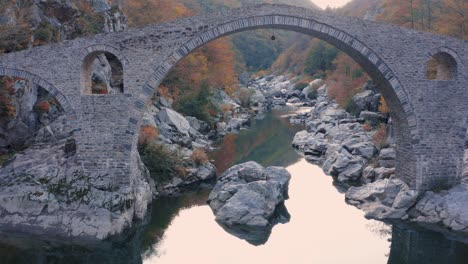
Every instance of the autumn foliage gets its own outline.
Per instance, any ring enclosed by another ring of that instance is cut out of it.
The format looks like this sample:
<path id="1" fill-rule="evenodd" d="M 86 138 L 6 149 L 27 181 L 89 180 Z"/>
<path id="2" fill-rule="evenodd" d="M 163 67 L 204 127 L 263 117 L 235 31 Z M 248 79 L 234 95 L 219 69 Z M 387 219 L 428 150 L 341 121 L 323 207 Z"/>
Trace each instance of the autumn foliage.
<path id="1" fill-rule="evenodd" d="M 385 148 L 387 145 L 387 132 L 386 134 L 387 129 L 387 125 L 385 124 L 380 124 L 378 128 L 372 138 L 374 145 L 380 149 Z"/>
<path id="2" fill-rule="evenodd" d="M 194 149 L 190 157 L 197 165 L 200 165 L 209 163 L 209 159 L 207 155 L 205 150 L 203 149 Z"/>
<path id="3" fill-rule="evenodd" d="M 36 104 L 34 107 L 35 111 L 36 111 L 41 114 L 44 113 L 48 113 L 50 110 L 50 103 L 47 101 L 41 101 L 37 103 Z"/>
<path id="4" fill-rule="evenodd" d="M 335 69 L 327 73 L 328 85 L 328 96 L 336 100 L 341 107 L 345 108 L 350 101 L 353 96 L 361 91 L 363 86 L 369 79 L 369 77 L 354 60 L 342 52 L 333 62 Z"/>
<path id="5" fill-rule="evenodd" d="M 12 96 L 14 93 L 13 84 L 14 86 L 15 79 L 10 77 L 4 77 L 0 78 L 0 119 L 4 119 L 9 120 L 15 117 L 16 115 L 16 110 L 15 106 L 13 102 Z"/>
<path id="6" fill-rule="evenodd" d="M 138 144 L 141 146 L 146 145 L 151 143 L 158 138 L 159 134 L 157 128 L 152 126 L 147 125 L 141 127 L 139 135 Z"/>
<path id="7" fill-rule="evenodd" d="M 377 20 L 395 24 L 406 27 L 448 35 L 464 39 L 468 39 L 468 1 L 464 0 L 442 0 L 438 1 L 428 0 L 385 0 L 383 4 L 384 10 L 377 18 Z"/>

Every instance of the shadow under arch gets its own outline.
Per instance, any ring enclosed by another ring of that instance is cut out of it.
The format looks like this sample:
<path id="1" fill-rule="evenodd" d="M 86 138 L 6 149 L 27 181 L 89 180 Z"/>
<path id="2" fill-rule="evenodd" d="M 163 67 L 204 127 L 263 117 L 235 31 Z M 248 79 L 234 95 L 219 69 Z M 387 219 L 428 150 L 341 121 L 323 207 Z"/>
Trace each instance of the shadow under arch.
<path id="1" fill-rule="evenodd" d="M 159 85 L 172 68 L 187 55 L 198 48 L 209 42 L 222 37 L 243 31 L 267 28 L 280 29 L 302 33 L 325 41 L 341 50 L 354 59 L 371 77 L 378 85 L 389 107 L 396 133 L 397 166 L 396 171 L 397 175 L 408 183 L 412 188 L 418 188 L 422 181 L 416 173 L 416 159 L 413 153 L 412 144 L 419 142 L 418 126 L 412 104 L 399 79 L 391 68 L 381 59 L 379 55 L 361 41 L 344 31 L 323 23 L 307 18 L 278 14 L 269 14 L 237 19 L 205 30 L 199 33 L 184 44 L 159 64 L 144 86 L 135 103 L 135 114 L 139 112 L 140 116 L 130 117 L 128 126 L 133 134 L 132 148 L 135 148 L 138 136 L 138 125 L 141 120 L 141 112 L 144 107 L 149 101 L 152 95 L 156 92 Z"/>
<path id="2" fill-rule="evenodd" d="M 23 70 L 15 69 L 4 68 L 0 68 L 0 76 L 9 76 L 28 80 L 31 84 L 35 84 L 43 88 L 48 92 L 54 97 L 55 97 L 65 112 L 66 116 L 69 120 L 76 120 L 77 118 L 76 112 L 64 94 L 62 93 L 50 83 L 38 76 L 29 72 Z"/>

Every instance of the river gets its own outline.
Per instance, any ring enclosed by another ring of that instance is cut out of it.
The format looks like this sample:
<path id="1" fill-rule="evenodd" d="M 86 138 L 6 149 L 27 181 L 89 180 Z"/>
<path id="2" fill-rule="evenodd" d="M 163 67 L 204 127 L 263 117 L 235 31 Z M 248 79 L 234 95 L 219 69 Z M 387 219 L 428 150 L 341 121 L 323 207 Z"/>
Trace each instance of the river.
<path id="1" fill-rule="evenodd" d="M 210 154 L 220 172 L 235 164 L 251 160 L 256 161 L 265 166 L 285 166 L 292 176 L 289 188 L 289 198 L 285 203 L 291 218 L 288 223 L 275 225 L 269 240 L 264 245 L 254 246 L 225 232 L 214 220 L 214 215 L 206 203 L 211 188 L 207 185 L 175 198 L 163 198 L 154 202 L 146 224 L 142 224 L 135 232 L 116 241 L 95 245 L 92 249 L 72 244 L 65 247 L 48 242 L 23 243 L 24 240 L 10 239 L 15 246 L 0 246 L 0 263 L 125 263 L 166 264 L 193 263 L 213 264 L 262 263 L 300 264 L 321 263 L 376 264 L 391 264 L 468 263 L 468 245 L 463 243 L 450 240 L 437 233 L 400 225 L 390 225 L 364 218 L 363 212 L 345 203 L 343 193 L 334 185 L 331 177 L 325 175 L 319 167 L 308 163 L 291 148 L 291 142 L 294 135 L 302 127 L 289 124 L 287 115 L 296 110 L 290 108 L 275 109 L 253 122 L 251 128 L 225 137 L 218 151 Z"/>

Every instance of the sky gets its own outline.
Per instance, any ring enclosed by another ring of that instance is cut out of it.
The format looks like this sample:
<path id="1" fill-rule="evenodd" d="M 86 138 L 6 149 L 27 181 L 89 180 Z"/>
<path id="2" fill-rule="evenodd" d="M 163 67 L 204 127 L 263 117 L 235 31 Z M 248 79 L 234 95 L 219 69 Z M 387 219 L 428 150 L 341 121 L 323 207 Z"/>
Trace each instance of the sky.
<path id="1" fill-rule="evenodd" d="M 325 7 L 329 6 L 333 8 L 336 7 L 340 7 L 344 5 L 351 0 L 310 0 L 318 6 L 322 8 L 327 8 Z"/>

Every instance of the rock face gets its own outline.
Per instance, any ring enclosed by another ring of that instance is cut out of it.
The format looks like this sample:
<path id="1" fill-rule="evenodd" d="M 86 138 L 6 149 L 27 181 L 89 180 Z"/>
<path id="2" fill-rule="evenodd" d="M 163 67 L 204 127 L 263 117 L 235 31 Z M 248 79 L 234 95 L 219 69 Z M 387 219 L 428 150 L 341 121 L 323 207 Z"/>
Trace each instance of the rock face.
<path id="1" fill-rule="evenodd" d="M 220 178 L 218 182 L 210 194 L 208 202 L 213 211 L 216 216 L 216 221 L 232 233 L 241 237 L 254 244 L 260 244 L 266 242 L 274 222 L 275 212 L 288 196 L 287 193 L 290 175 L 284 168 L 276 167 L 272 167 L 264 168 L 260 165 L 254 162 L 249 162 L 229 168 Z M 248 231 L 253 231 L 256 236 L 250 237 Z M 240 230 L 244 230 L 243 234 L 239 234 Z"/>
<path id="2" fill-rule="evenodd" d="M 158 117 L 160 121 L 172 126 L 176 128 L 180 133 L 188 135 L 189 131 L 191 127 L 190 124 L 185 117 L 173 110 L 169 108 L 162 108 L 158 115 Z"/>
<path id="3" fill-rule="evenodd" d="M 384 179 L 359 187 L 351 187 L 346 193 L 346 200 L 350 203 L 356 206 L 365 212 L 365 217 L 379 220 L 388 219 L 408 219 L 407 211 L 416 201 L 418 197 L 418 193 L 412 190 L 402 181 L 398 179 Z"/>
<path id="4" fill-rule="evenodd" d="M 119 171 L 110 170 L 104 175 L 88 175 L 81 171 L 75 152 L 76 148 L 71 136 L 61 139 L 60 135 L 72 135 L 65 124 L 56 125 L 54 121 L 50 128 L 57 137 L 57 141 L 37 143 L 23 152 L 16 155 L 0 169 L 0 232 L 17 232 L 21 230 L 32 235 L 51 235 L 63 238 L 69 238 L 99 240 L 121 233 L 124 229 L 130 227 L 134 220 L 143 218 L 146 213 L 147 206 L 152 197 L 148 172 L 139 159 L 135 160 L 138 170 L 132 177 L 132 183 L 127 186 L 119 186 L 114 183 Z M 43 134 L 39 132 L 39 137 L 36 141 L 44 140 Z"/>
<path id="5" fill-rule="evenodd" d="M 428 224 L 435 224 L 447 227 L 455 231 L 461 232 L 468 237 L 468 184 L 461 184 L 449 190 L 437 193 L 430 191 L 426 192 L 422 198 L 417 203 L 414 208 L 410 213 L 412 215 L 413 221 Z"/>

